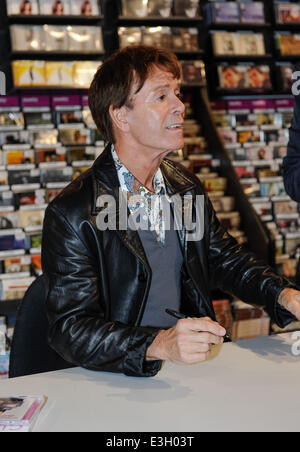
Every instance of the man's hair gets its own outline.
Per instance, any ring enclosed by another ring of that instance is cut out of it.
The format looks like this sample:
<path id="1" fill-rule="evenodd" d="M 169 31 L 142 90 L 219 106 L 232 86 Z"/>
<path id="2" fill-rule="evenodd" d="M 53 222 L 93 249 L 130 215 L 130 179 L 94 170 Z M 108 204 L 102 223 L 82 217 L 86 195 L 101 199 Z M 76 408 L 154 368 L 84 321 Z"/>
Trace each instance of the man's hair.
<path id="1" fill-rule="evenodd" d="M 136 84 L 137 88 L 134 94 L 137 94 L 142 88 L 152 69 L 157 67 L 171 73 L 175 79 L 180 79 L 181 75 L 181 69 L 176 55 L 170 51 L 165 49 L 148 46 L 130 46 L 117 51 L 102 64 L 96 73 L 89 89 L 89 106 L 96 126 L 106 142 L 115 142 L 113 126 L 109 112 L 110 104 L 114 108 L 120 108 L 125 104 L 128 108 L 132 108 L 131 99 L 133 85 Z"/>

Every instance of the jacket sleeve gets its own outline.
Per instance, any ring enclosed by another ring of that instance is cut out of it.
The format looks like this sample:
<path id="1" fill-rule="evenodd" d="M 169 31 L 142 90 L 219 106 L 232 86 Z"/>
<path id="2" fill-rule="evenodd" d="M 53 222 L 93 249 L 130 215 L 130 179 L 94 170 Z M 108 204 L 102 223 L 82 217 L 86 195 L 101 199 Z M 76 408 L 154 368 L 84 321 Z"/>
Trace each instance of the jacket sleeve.
<path id="1" fill-rule="evenodd" d="M 211 282 L 214 286 L 225 292 L 235 296 L 247 303 L 260 306 L 264 308 L 274 322 L 282 328 L 291 322 L 297 320 L 294 316 L 278 304 L 278 299 L 281 292 L 284 288 L 293 288 L 298 290 L 298 287 L 294 285 L 288 280 L 274 273 L 272 269 L 263 262 L 250 253 L 222 228 L 209 199 L 207 199 L 210 233 L 209 241 L 209 263 Z"/>
<path id="2" fill-rule="evenodd" d="M 148 347 L 157 335 L 159 328 L 134 327 L 109 321 L 106 315 L 105 300 L 99 299 L 99 266 L 85 242 L 81 239 L 61 212 L 54 205 L 49 205 L 46 211 L 43 228 L 42 257 L 42 267 L 49 286 L 46 305 L 49 322 L 49 345 L 67 361 L 73 364 L 94 370 L 117 372 L 132 376 L 153 376 L 161 369 L 161 361 L 145 361 L 145 354 Z"/>
<path id="3" fill-rule="evenodd" d="M 287 154 L 283 162 L 283 168 L 284 182 L 286 191 L 290 197 L 296 201 L 300 202 L 300 95 L 294 97 L 295 99 L 294 112 L 291 127 L 289 133 L 289 140 L 287 148 Z"/>

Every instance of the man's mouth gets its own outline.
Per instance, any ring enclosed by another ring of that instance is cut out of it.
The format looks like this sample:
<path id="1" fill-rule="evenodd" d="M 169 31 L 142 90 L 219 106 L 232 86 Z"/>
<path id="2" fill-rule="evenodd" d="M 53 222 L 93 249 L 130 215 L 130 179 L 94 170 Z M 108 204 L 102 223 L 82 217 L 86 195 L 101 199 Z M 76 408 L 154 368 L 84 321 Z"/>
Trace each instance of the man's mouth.
<path id="1" fill-rule="evenodd" d="M 175 124 L 165 127 L 169 130 L 171 130 L 182 129 L 183 125 L 184 124 L 179 123 L 181 124 Z"/>

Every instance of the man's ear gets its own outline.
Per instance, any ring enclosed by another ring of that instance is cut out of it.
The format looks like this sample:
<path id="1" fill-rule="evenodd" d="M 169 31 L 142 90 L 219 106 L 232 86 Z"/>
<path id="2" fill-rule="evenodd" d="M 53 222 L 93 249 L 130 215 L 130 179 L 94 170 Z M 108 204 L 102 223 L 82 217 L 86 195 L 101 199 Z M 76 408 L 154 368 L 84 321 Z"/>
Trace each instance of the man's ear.
<path id="1" fill-rule="evenodd" d="M 109 108 L 109 113 L 112 121 L 115 127 L 121 131 L 126 133 L 129 129 L 127 118 L 127 110 L 126 106 L 123 106 L 119 108 L 114 108 L 111 104 Z"/>

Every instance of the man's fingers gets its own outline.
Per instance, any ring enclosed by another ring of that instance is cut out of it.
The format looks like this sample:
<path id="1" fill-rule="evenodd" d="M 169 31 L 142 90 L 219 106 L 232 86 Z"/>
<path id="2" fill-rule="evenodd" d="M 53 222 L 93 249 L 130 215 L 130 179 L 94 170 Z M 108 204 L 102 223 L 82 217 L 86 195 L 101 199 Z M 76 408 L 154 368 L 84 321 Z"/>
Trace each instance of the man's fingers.
<path id="1" fill-rule="evenodd" d="M 186 330 L 188 330 L 200 333 L 205 332 L 210 333 L 216 336 L 222 336 L 222 337 L 226 334 L 226 330 L 222 327 L 216 322 L 207 317 L 202 317 L 204 318 L 196 318 L 179 320 L 178 325 Z"/>

